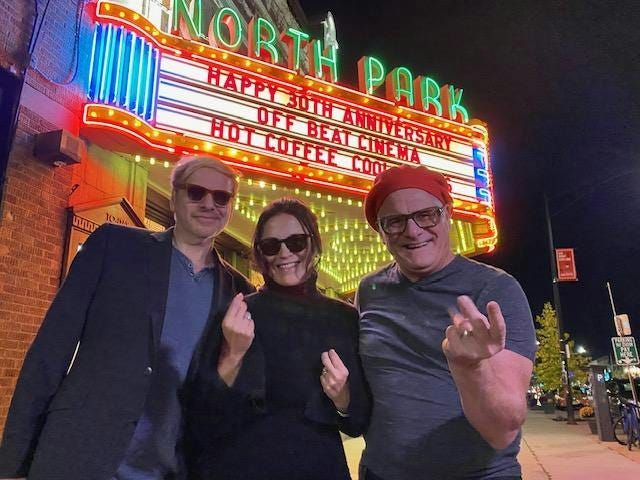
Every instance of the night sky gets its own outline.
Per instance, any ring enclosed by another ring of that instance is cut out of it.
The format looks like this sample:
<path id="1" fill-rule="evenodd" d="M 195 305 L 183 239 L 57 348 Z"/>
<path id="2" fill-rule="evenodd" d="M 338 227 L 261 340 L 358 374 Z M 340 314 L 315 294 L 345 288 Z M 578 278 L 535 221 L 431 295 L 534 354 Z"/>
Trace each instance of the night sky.
<path id="1" fill-rule="evenodd" d="M 543 191 L 549 196 L 556 247 L 575 247 L 579 282 L 559 285 L 565 329 L 595 357 L 611 353 L 610 337 L 615 334 L 605 282 L 610 280 L 618 313 L 629 313 L 633 334 L 640 333 L 640 1 L 495 0 L 491 1 L 389 1 L 299 0 L 311 24 L 318 23 L 329 9 L 335 17 L 341 62 L 340 83 L 357 86 L 356 62 L 359 57 L 370 54 L 382 60 L 388 69 L 405 65 L 416 75 L 431 75 L 441 84 L 451 83 L 464 90 L 463 102 L 472 116 L 489 124 L 499 238 L 497 251 L 477 259 L 507 270 L 519 280 L 527 294 L 534 314 L 540 313 L 543 303 L 552 299 L 548 241 L 544 216 Z"/>

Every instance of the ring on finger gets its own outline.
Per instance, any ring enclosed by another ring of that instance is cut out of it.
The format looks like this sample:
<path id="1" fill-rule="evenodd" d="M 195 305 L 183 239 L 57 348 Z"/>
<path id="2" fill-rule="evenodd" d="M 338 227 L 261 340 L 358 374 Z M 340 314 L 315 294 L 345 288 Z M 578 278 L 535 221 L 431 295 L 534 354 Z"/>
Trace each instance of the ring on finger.
<path id="1" fill-rule="evenodd" d="M 461 337 L 467 337 L 471 335 L 472 335 L 472 330 L 465 329 L 462 334 Z"/>
<path id="2" fill-rule="evenodd" d="M 245 319 L 247 320 L 251 320 L 252 318 L 252 317 L 250 312 L 246 312 L 245 315 Z"/>
<path id="3" fill-rule="evenodd" d="M 326 367 L 323 367 L 321 374 L 321 376 L 326 376 L 327 372 L 328 374 L 328 369 L 327 371 Z"/>

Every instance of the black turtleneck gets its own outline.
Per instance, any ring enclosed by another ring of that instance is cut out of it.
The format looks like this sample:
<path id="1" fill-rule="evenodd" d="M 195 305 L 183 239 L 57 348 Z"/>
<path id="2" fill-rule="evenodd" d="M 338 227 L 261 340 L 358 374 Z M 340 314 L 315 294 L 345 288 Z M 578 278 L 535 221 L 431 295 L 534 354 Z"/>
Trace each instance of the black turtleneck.
<path id="1" fill-rule="evenodd" d="M 261 291 L 266 292 L 267 291 L 287 296 L 314 296 L 321 295 L 316 286 L 317 274 L 314 270 L 305 281 L 297 285 L 289 286 L 284 286 L 279 284 L 269 276 L 264 276 L 265 283 L 261 290 Z"/>
<path id="2" fill-rule="evenodd" d="M 253 344 L 245 356 L 242 367 L 232 389 L 247 392 L 242 401 L 236 398 L 233 402 L 251 405 L 241 413 L 228 414 L 224 421 L 235 424 L 231 434 L 219 442 L 201 445 L 200 470 L 193 478 L 212 479 L 266 479 L 333 480 L 348 479 L 349 475 L 338 429 L 359 436 L 368 421 L 369 401 L 358 355 L 358 315 L 353 307 L 341 301 L 325 297 L 316 289 L 316 274 L 312 276 L 299 286 L 283 287 L 269 279 L 258 293 L 245 297 L 255 323 L 256 333 Z M 321 353 L 335 348 L 349 370 L 350 397 L 349 418 L 343 419 L 338 415 L 332 402 L 324 393 L 319 380 L 322 369 Z M 212 438 L 205 431 L 198 434 L 200 439 Z M 224 425 L 219 425 L 220 430 L 227 430 Z"/>

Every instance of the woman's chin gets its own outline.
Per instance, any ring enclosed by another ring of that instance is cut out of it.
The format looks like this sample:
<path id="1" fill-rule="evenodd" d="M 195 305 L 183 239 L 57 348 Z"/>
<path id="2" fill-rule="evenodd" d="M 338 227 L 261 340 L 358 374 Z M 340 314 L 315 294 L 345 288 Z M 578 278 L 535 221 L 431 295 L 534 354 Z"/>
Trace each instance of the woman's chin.
<path id="1" fill-rule="evenodd" d="M 295 271 L 289 272 L 271 272 L 271 277 L 275 283 L 281 286 L 295 286 L 301 284 L 304 280 L 304 276 Z"/>
<path id="2" fill-rule="evenodd" d="M 292 276 L 284 278 L 282 277 L 278 278 L 274 278 L 275 282 L 282 286 L 294 286 L 298 285 L 303 282 L 302 281 L 301 279 L 296 276 Z"/>

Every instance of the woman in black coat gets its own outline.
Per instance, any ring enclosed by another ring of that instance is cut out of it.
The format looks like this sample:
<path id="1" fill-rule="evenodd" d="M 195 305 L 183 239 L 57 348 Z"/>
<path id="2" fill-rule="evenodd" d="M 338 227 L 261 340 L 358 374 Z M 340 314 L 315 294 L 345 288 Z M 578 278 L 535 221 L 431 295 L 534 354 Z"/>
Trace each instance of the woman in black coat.
<path id="1" fill-rule="evenodd" d="M 362 433 L 368 421 L 370 403 L 358 355 L 358 314 L 351 305 L 322 295 L 316 288 L 316 265 L 322 250 L 316 216 L 301 202 L 294 199 L 281 199 L 268 206 L 258 219 L 253 244 L 254 257 L 265 279 L 265 285 L 258 293 L 245 297 L 240 294 L 233 299 L 220 328 L 211 330 L 203 339 L 199 353 L 193 363 L 186 398 L 186 442 L 189 479 L 216 480 L 244 479 L 249 480 L 337 480 L 350 479 L 339 431 L 355 437 Z"/>

